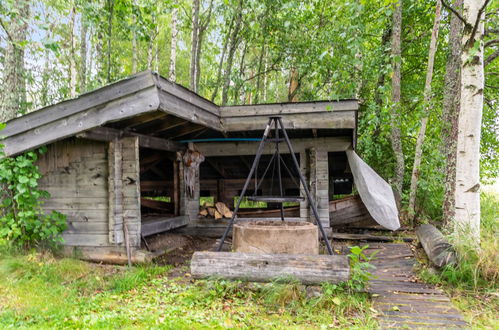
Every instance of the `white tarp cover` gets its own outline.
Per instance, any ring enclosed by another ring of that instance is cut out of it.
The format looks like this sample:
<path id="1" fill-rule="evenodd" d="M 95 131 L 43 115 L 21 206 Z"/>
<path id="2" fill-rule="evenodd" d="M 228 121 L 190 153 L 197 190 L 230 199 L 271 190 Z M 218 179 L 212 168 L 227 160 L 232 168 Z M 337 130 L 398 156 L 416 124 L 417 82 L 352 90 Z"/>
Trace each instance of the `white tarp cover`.
<path id="1" fill-rule="evenodd" d="M 370 214 L 379 225 L 391 230 L 397 230 L 400 226 L 397 206 L 391 186 L 382 178 L 352 150 L 347 150 L 346 152 L 356 187 L 362 200 Z"/>

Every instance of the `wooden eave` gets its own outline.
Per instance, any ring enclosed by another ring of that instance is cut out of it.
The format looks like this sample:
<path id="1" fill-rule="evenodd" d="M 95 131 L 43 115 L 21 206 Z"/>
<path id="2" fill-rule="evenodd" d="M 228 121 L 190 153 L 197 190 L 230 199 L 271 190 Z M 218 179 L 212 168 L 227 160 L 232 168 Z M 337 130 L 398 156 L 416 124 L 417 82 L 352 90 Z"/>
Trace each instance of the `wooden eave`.
<path id="1" fill-rule="evenodd" d="M 304 102 L 221 107 L 201 97 L 195 93 L 150 71 L 144 71 L 117 82 L 82 95 L 77 98 L 61 102 L 38 110 L 9 121 L 5 129 L 0 134 L 3 138 L 4 151 L 7 156 L 16 155 L 71 136 L 99 139 L 111 138 L 126 135 L 139 135 L 144 146 L 161 146 L 163 150 L 181 148 L 171 139 L 179 139 L 204 130 L 212 130 L 224 133 L 261 130 L 270 116 L 281 116 L 286 127 L 296 129 L 356 129 L 357 100 Z M 146 139 L 152 135 L 155 139 Z"/>

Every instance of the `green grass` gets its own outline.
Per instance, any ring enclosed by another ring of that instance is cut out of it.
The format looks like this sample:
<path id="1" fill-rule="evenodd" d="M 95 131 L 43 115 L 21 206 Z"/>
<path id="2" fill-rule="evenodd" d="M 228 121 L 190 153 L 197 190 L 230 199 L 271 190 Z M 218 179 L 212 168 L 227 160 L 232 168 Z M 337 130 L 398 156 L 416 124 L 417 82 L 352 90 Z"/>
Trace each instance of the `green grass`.
<path id="1" fill-rule="evenodd" d="M 499 320 L 497 316 L 499 312 L 499 236 L 499 196 L 490 193 L 481 195 L 481 236 L 480 249 L 475 249 L 469 244 L 454 244 L 459 256 L 459 263 L 455 266 L 449 266 L 436 273 L 424 267 L 420 273 L 421 277 L 428 282 L 441 285 L 444 290 L 451 295 L 454 303 L 464 314 L 466 318 L 474 327 L 485 328 L 499 328 Z"/>
<path id="2" fill-rule="evenodd" d="M 191 281 L 189 277 L 171 279 L 166 276 L 172 267 L 150 265 L 128 269 L 120 266 L 99 265 L 68 258 L 56 258 L 47 253 L 20 254 L 0 247 L 0 328 L 157 328 L 176 329 L 209 328 L 320 328 L 335 327 L 364 329 L 377 327 L 369 297 L 361 293 L 352 293 L 327 284 L 317 290 L 323 293 L 313 297 L 307 297 L 307 288 L 297 283 L 272 283 L 262 284 L 220 281 Z"/>

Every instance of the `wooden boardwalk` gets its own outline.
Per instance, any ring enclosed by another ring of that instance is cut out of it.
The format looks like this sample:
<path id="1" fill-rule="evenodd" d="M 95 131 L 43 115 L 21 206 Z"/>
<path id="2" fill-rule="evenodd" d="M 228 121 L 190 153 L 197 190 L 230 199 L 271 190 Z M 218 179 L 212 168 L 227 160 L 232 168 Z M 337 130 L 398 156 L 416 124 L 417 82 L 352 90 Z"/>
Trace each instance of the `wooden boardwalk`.
<path id="1" fill-rule="evenodd" d="M 372 262 L 377 268 L 372 273 L 377 277 L 370 281 L 368 291 L 374 295 L 374 308 L 380 312 L 379 320 L 381 328 L 452 328 L 452 329 L 469 327 L 458 310 L 453 307 L 450 300 L 443 291 L 432 285 L 416 282 L 413 267 L 416 261 L 408 244 L 372 243 L 366 252 L 370 253 L 376 250 L 380 250 L 376 256 L 378 258 Z"/>

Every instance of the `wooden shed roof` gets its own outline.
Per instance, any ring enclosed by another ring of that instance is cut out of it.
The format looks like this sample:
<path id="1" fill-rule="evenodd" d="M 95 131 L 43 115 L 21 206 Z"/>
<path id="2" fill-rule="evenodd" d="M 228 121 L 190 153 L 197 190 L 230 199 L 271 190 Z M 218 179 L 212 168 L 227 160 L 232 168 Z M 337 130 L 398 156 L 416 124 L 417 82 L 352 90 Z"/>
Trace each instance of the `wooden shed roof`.
<path id="1" fill-rule="evenodd" d="M 178 84 L 172 82 L 150 71 L 145 71 L 75 98 L 42 108 L 7 122 L 6 128 L 0 133 L 3 137 L 4 151 L 6 155 L 15 155 L 72 136 L 77 136 L 106 140 L 126 132 L 137 135 L 145 146 L 152 144 L 161 146 L 165 150 L 174 149 L 178 147 L 174 141 L 196 131 L 209 130 L 226 134 L 233 132 L 261 130 L 269 116 L 281 115 L 285 126 L 296 129 L 356 129 L 356 112 L 358 108 L 358 100 L 325 101 L 231 106 L 221 107 Z"/>

